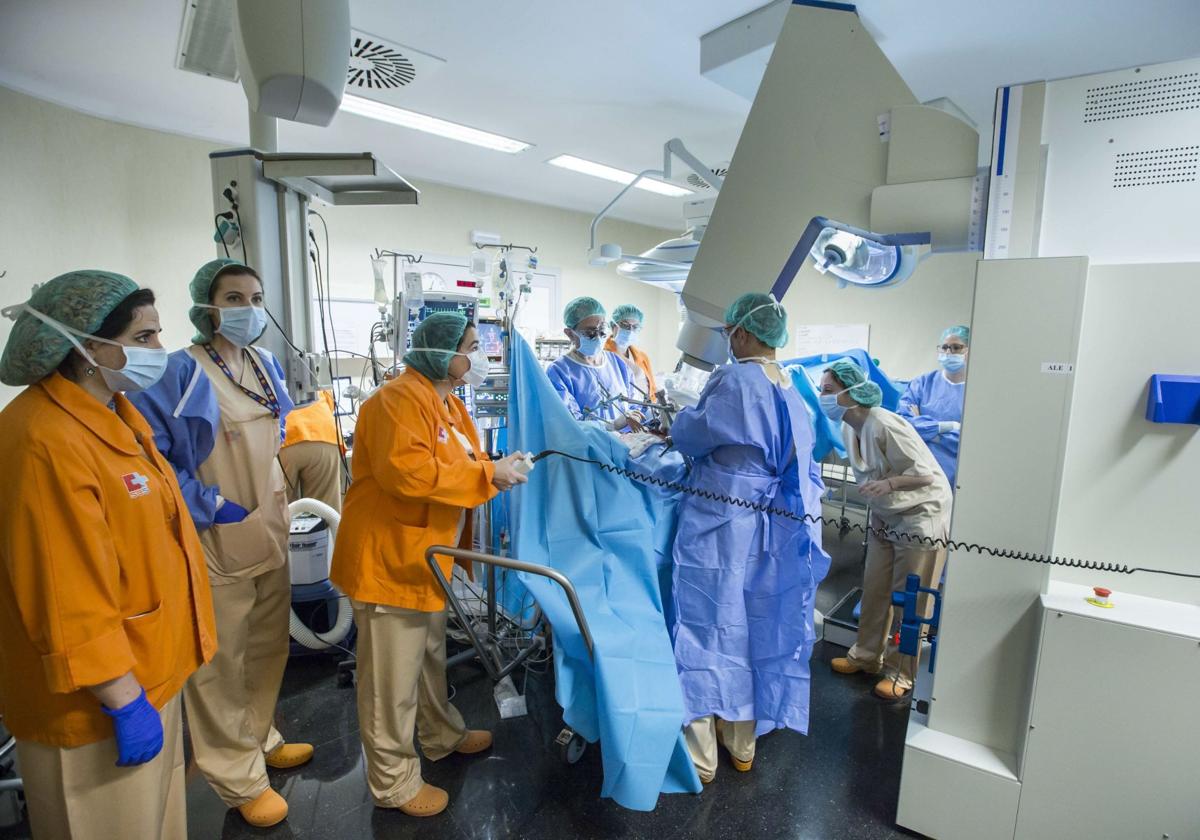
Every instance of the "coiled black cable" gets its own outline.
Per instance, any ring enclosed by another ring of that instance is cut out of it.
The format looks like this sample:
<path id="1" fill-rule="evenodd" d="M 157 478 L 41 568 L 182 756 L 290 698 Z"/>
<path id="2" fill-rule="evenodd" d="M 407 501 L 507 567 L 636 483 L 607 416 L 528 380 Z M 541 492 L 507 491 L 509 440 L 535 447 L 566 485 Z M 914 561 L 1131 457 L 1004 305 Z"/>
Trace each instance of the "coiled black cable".
<path id="1" fill-rule="evenodd" d="M 575 462 L 591 464 L 606 472 L 643 483 L 744 509 L 781 517 L 807 524 L 833 526 L 873 534 L 881 540 L 922 545 L 933 549 L 937 548 L 1074 569 L 1129 575 L 1142 572 L 1200 580 L 1200 574 L 1077 559 L 994 547 L 978 544 L 905 533 L 886 527 L 877 529 L 869 524 L 862 525 L 811 514 L 797 514 L 792 511 L 743 499 L 626 469 L 599 461 L 555 450 L 545 450 L 532 457 L 532 462 L 536 463 L 550 456 L 558 456 Z"/>

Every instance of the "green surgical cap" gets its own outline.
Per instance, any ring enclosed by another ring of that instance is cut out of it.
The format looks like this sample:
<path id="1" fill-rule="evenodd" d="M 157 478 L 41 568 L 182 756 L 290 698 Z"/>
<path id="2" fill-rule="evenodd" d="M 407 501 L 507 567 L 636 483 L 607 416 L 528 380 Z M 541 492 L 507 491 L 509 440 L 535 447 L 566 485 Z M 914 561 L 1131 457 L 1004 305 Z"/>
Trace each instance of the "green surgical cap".
<path id="1" fill-rule="evenodd" d="M 964 325 L 955 325 L 947 328 L 942 334 L 941 341 L 944 342 L 951 337 L 959 337 L 965 344 L 970 345 L 970 328 Z"/>
<path id="2" fill-rule="evenodd" d="M 861 405 L 869 408 L 879 406 L 882 401 L 882 392 L 880 386 L 869 380 L 863 369 L 849 359 L 839 359 L 828 368 L 843 385 L 849 389 L 850 396 Z"/>
<path id="3" fill-rule="evenodd" d="M 613 312 L 611 318 L 614 323 L 618 323 L 624 320 L 631 319 L 636 319 L 639 324 L 644 323 L 645 319 L 644 314 L 639 308 L 631 304 L 626 304 L 617 307 Z"/>
<path id="4" fill-rule="evenodd" d="M 740 326 L 767 346 L 774 348 L 783 347 L 788 341 L 786 310 L 769 295 L 758 293 L 747 293 L 736 299 L 725 312 L 725 321 L 727 325 Z"/>
<path id="5" fill-rule="evenodd" d="M 189 310 L 189 318 L 198 331 L 193 341 L 197 343 L 211 341 L 214 335 L 214 328 L 210 311 L 207 307 L 211 302 L 211 294 L 216 278 L 229 266 L 245 266 L 241 261 L 225 258 L 219 258 L 207 262 L 197 270 L 189 286 L 190 295 L 194 305 Z"/>
<path id="6" fill-rule="evenodd" d="M 606 310 L 599 301 L 592 297 L 584 296 L 573 299 L 564 309 L 563 318 L 565 326 L 569 329 L 574 329 L 584 319 L 594 316 L 606 317 Z"/>
<path id="7" fill-rule="evenodd" d="M 469 323 L 465 316 L 456 312 L 440 312 L 429 316 L 417 327 L 412 336 L 412 349 L 404 357 L 404 362 L 418 371 L 432 381 L 441 381 L 449 378 L 449 365 L 465 334 Z M 422 348 L 450 352 L 422 352 Z"/>
<path id="8" fill-rule="evenodd" d="M 138 285 L 126 276 L 102 270 L 88 269 L 63 274 L 36 288 L 26 305 L 70 328 L 86 334 L 94 333 L 114 309 L 127 297 L 138 290 Z M 0 363 L 0 381 L 11 386 L 24 386 L 34 384 L 52 373 L 69 354 L 74 346 L 66 336 L 27 311 L 20 311 L 8 339 Z"/>

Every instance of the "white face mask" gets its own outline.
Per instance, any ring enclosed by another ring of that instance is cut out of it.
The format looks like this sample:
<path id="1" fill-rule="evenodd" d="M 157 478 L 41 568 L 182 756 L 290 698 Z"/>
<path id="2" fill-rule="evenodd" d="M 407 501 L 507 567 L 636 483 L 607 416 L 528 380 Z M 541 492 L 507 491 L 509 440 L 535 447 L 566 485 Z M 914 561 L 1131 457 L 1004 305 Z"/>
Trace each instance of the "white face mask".
<path id="1" fill-rule="evenodd" d="M 65 336 L 78 351 L 91 365 L 99 370 L 106 384 L 112 391 L 135 392 L 150 388 L 160 380 L 168 365 L 168 354 L 166 349 L 129 346 L 113 340 L 99 337 L 75 330 L 26 304 L 5 308 L 3 315 L 14 319 L 22 311 L 31 314 Z M 76 337 L 120 347 L 126 358 L 124 366 L 118 370 L 100 365 Z"/>
<path id="2" fill-rule="evenodd" d="M 267 325 L 267 315 L 264 307 L 255 305 L 231 307 L 221 307 L 210 305 L 201 305 L 207 308 L 217 310 L 220 314 L 220 324 L 215 331 L 240 348 L 248 347 L 264 333 Z"/>
<path id="3" fill-rule="evenodd" d="M 470 360 L 470 367 L 462 376 L 463 381 L 472 387 L 480 387 L 486 379 L 490 371 L 490 361 L 486 353 L 482 348 L 469 353 L 428 348 L 415 348 L 413 352 L 446 354 L 452 356 L 462 356 Z"/>

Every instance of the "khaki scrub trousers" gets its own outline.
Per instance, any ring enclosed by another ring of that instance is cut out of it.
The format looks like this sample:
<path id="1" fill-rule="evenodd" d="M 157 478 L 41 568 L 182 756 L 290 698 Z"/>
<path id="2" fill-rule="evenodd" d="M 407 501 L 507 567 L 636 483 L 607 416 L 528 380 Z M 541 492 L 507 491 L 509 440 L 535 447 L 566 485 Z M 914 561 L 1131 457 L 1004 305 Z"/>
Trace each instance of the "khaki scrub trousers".
<path id="1" fill-rule="evenodd" d="M 213 526 L 200 533 L 209 568 L 218 643 L 215 657 L 192 676 L 183 692 L 196 765 L 225 804 L 231 808 L 253 801 L 270 786 L 264 756 L 284 743 L 272 723 L 289 649 L 290 579 L 286 559 L 289 524 L 284 476 L 276 457 L 280 448 L 280 421 L 270 410 L 256 402 L 228 378 L 201 347 L 193 346 L 189 352 L 200 362 L 217 396 L 221 421 L 212 452 L 196 472 L 203 483 L 218 486 L 221 495 L 251 512 L 242 522 Z M 247 350 L 240 384 L 259 395 L 264 393 L 250 360 L 267 377 L 266 362 L 257 351 Z"/>
<path id="2" fill-rule="evenodd" d="M 50 840 L 109 840 L 117 838 L 154 838 L 158 840 L 183 840 L 187 837 L 185 794 L 185 777 L 180 700 L 177 694 L 160 709 L 164 734 L 163 749 L 152 761 L 133 767 L 115 767 L 118 751 L 115 738 L 72 748 L 59 748 L 28 741 L 17 741 L 17 754 L 33 836 Z"/>
<path id="3" fill-rule="evenodd" d="M 353 601 L 357 631 L 357 706 L 360 731 L 366 758 L 368 787 L 376 806 L 396 808 L 412 800 L 423 787 L 420 762 L 414 743 L 414 729 L 425 757 L 435 762 L 454 752 L 468 736 L 463 718 L 447 698 L 445 633 L 447 618 L 445 608 L 437 612 L 418 611 Z"/>
<path id="4" fill-rule="evenodd" d="M 311 498 L 322 502 L 340 513 L 342 508 L 342 467 L 341 452 L 337 445 L 321 441 L 299 441 L 282 448 L 278 456 L 287 479 L 289 502 L 302 498 Z"/>
<path id="5" fill-rule="evenodd" d="M 685 727 L 685 741 L 690 756 L 702 780 L 712 781 L 718 766 L 718 743 L 724 746 L 733 757 L 743 762 L 753 762 L 756 746 L 755 721 L 729 722 L 710 715 L 695 720 Z"/>
<path id="6" fill-rule="evenodd" d="M 904 590 L 908 574 L 918 574 L 923 588 L 934 588 L 940 579 L 946 558 L 946 550 L 942 548 L 933 549 L 917 544 L 882 540 L 872 533 L 868 537 L 859 625 L 856 642 L 849 650 L 847 658 L 870 673 L 884 672 L 895 679 L 898 688 L 909 690 L 913 687 L 919 657 L 902 655 L 890 642 L 893 621 L 892 592 Z M 918 597 L 918 610 L 925 619 L 932 615 L 933 603 L 931 596 L 923 594 Z"/>

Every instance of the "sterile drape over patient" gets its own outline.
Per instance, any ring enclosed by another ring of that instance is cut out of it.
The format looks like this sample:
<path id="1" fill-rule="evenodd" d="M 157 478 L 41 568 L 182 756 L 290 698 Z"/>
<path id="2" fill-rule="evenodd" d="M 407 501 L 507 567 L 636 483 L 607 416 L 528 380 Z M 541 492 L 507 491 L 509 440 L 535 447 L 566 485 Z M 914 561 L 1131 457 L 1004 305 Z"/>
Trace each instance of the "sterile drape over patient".
<path id="1" fill-rule="evenodd" d="M 568 576 L 577 589 L 594 638 L 595 660 L 589 658 L 562 590 L 543 577 L 521 575 L 522 581 L 537 599 L 554 628 L 557 693 L 567 723 L 589 741 L 601 741 L 604 770 L 602 794 L 631 809 L 652 810 L 660 792 L 698 792 L 701 786 L 683 742 L 684 706 L 664 612 L 658 572 L 666 566 L 671 516 L 654 490 L 591 465 L 551 456 L 541 461 L 512 499 L 514 557 L 552 567 Z M 509 440 L 511 449 L 535 453 L 553 449 L 623 467 L 627 465 L 627 449 L 598 423 L 580 423 L 571 416 L 525 342 L 513 334 Z"/>

